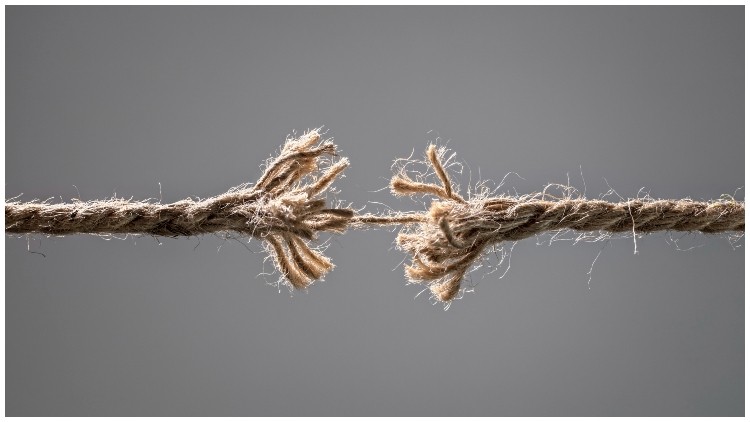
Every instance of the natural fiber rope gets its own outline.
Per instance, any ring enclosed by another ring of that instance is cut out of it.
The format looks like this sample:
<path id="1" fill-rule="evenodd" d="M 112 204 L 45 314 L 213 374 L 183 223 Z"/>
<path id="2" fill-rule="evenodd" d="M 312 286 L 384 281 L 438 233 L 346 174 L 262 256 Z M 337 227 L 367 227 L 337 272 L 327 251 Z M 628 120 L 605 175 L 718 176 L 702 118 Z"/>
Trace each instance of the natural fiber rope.
<path id="1" fill-rule="evenodd" d="M 391 185 L 392 192 L 397 195 L 429 194 L 440 198 L 433 202 L 425 218 L 400 233 L 397 238 L 398 246 L 412 255 L 412 264 L 406 267 L 406 275 L 411 282 L 428 284 L 435 298 L 447 303 L 458 295 L 465 274 L 489 246 L 506 241 L 517 241 L 549 231 L 564 230 L 645 233 L 668 230 L 713 233 L 737 231 L 744 232 L 744 202 L 732 201 L 698 202 L 690 200 L 632 200 L 616 203 L 599 200 L 575 199 L 544 200 L 542 194 L 514 197 L 479 198 L 466 200 L 455 193 L 439 158 L 441 154 L 433 144 L 427 148 L 427 157 L 442 186 L 413 181 L 403 171 L 392 178 Z"/>
<path id="2" fill-rule="evenodd" d="M 170 204 L 131 201 L 122 199 L 54 204 L 34 202 L 8 202 L 5 207 L 5 233 L 42 233 L 52 235 L 61 235 L 81 233 L 103 234 L 118 233 L 143 234 L 162 236 L 192 236 L 217 232 L 233 232 L 265 240 L 270 247 L 276 266 L 294 288 L 303 289 L 333 268 L 333 264 L 324 256 L 309 247 L 308 242 L 314 239 L 319 232 L 343 233 L 355 211 L 348 209 L 327 208 L 323 193 L 348 165 L 348 160 L 344 158 L 320 168 L 326 157 L 336 157 L 336 146 L 328 140 L 318 143 L 321 135 L 316 129 L 296 139 L 289 139 L 276 159 L 270 162 L 260 180 L 253 186 L 247 184 L 236 187 L 221 195 L 199 201 L 188 199 Z"/>
<path id="3" fill-rule="evenodd" d="M 405 226 L 397 238 L 397 246 L 412 255 L 412 263 L 406 267 L 407 278 L 413 283 L 426 283 L 436 299 L 448 303 L 458 295 L 465 274 L 492 244 L 523 239 L 549 231 L 563 230 L 646 233 L 658 231 L 698 231 L 706 233 L 744 232 L 744 202 L 729 200 L 698 202 L 690 200 L 630 200 L 618 203 L 580 198 L 547 199 L 543 193 L 535 195 L 463 198 L 452 185 L 441 160 L 446 150 L 430 145 L 426 151 L 427 159 L 441 185 L 412 180 L 403 170 L 391 180 L 391 191 L 397 195 L 431 195 L 437 198 L 426 213 L 394 213 L 387 215 L 357 214 L 349 208 L 327 208 L 323 194 L 348 165 L 346 157 L 335 161 L 324 158 L 336 156 L 336 146 L 329 141 L 320 141 L 320 131 L 313 130 L 296 139 L 289 139 L 255 185 L 240 185 L 223 194 L 203 200 L 188 199 L 169 204 L 119 199 L 67 203 L 27 202 L 7 201 L 5 208 L 5 229 L 9 234 L 40 233 L 51 235 L 124 233 L 177 237 L 219 232 L 234 232 L 265 241 L 278 269 L 292 287 L 302 290 L 334 268 L 330 260 L 308 245 L 321 232 L 343 233 L 348 227 L 359 228 L 394 225 Z"/>

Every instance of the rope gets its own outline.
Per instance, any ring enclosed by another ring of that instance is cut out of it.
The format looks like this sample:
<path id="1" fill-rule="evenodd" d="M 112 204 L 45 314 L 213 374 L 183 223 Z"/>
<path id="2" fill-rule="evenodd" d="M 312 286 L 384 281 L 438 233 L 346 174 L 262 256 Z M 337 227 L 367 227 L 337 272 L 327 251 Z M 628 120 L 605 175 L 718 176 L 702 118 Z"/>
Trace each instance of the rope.
<path id="1" fill-rule="evenodd" d="M 41 233 L 50 235 L 119 233 L 142 234 L 161 236 L 193 236 L 217 232 L 234 232 L 265 241 L 277 267 L 294 289 L 302 289 L 323 276 L 334 267 L 329 259 L 310 247 L 309 242 L 315 239 L 319 232 L 344 233 L 354 212 L 348 209 L 327 208 L 323 193 L 348 165 L 348 159 L 342 158 L 320 169 L 320 164 L 327 163 L 325 157 L 336 157 L 336 146 L 329 141 L 320 142 L 320 133 L 315 130 L 286 142 L 277 158 L 269 163 L 264 173 L 255 185 L 240 185 L 223 194 L 200 201 L 188 199 L 170 204 L 163 204 L 115 199 L 97 201 L 54 204 L 33 202 L 6 202 L 5 213 L 6 233 Z"/>
<path id="2" fill-rule="evenodd" d="M 705 233 L 744 232 L 744 202 L 732 201 L 697 202 L 690 200 L 632 200 L 616 203 L 598 200 L 563 198 L 552 201 L 546 199 L 543 193 L 518 197 L 501 196 L 466 200 L 455 193 L 439 159 L 436 147 L 430 144 L 426 157 L 443 186 L 414 181 L 402 171 L 391 179 L 391 190 L 396 195 L 430 194 L 437 197 L 424 218 L 402 231 L 396 239 L 398 247 L 412 255 L 412 263 L 405 268 L 407 279 L 414 283 L 427 283 L 434 297 L 442 302 L 449 302 L 457 296 L 466 273 L 490 246 L 507 241 L 516 241 L 550 231 L 573 230 L 586 232 L 597 231 L 612 233 L 624 232 L 643 233 L 672 230 L 679 231 L 697 231 Z"/>
<path id="3" fill-rule="evenodd" d="M 312 130 L 298 138 L 288 139 L 278 156 L 270 162 L 256 185 L 242 184 L 220 195 L 202 200 L 187 199 L 169 204 L 113 198 L 97 201 L 62 203 L 9 201 L 5 207 L 5 229 L 8 234 L 40 233 L 50 235 L 91 234 L 142 234 L 173 237 L 222 232 L 232 232 L 263 240 L 279 271 L 293 289 L 304 289 L 335 267 L 330 260 L 309 245 L 321 232 L 342 233 L 348 228 L 363 229 L 379 226 L 404 225 L 396 240 L 398 248 L 411 254 L 412 262 L 406 266 L 406 276 L 410 282 L 427 284 L 436 299 L 448 303 L 459 294 L 465 274 L 490 246 L 503 242 L 520 240 L 546 232 L 562 230 L 647 233 L 668 230 L 710 233 L 744 232 L 744 202 L 729 200 L 698 202 L 690 200 L 630 200 L 617 203 L 581 198 L 558 198 L 550 201 L 544 193 L 514 197 L 507 196 L 463 198 L 452 185 L 441 159 L 447 150 L 429 145 L 425 158 L 441 185 L 414 180 L 402 169 L 391 179 L 391 191 L 398 196 L 430 195 L 436 198 L 425 213 L 357 214 L 350 208 L 327 208 L 325 192 L 350 163 L 346 158 L 336 158 L 336 146 L 328 140 L 321 142 L 319 130 Z"/>

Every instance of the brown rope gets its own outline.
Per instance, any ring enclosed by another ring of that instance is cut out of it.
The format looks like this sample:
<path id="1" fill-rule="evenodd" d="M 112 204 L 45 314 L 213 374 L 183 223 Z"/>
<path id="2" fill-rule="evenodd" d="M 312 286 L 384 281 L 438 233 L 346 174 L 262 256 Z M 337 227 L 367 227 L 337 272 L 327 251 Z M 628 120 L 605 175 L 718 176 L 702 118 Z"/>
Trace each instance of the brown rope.
<path id="1" fill-rule="evenodd" d="M 516 241 L 550 231 L 562 230 L 647 233 L 658 231 L 697 231 L 707 233 L 744 232 L 744 202 L 729 200 L 710 202 L 698 202 L 690 200 L 631 200 L 618 203 L 596 200 L 564 198 L 552 201 L 543 199 L 546 195 L 541 194 L 513 197 L 504 196 L 466 200 L 454 192 L 433 144 L 427 148 L 427 158 L 442 186 L 414 181 L 402 171 L 395 175 L 391 182 L 391 190 L 396 195 L 430 194 L 437 197 L 424 218 L 419 221 L 413 221 L 397 236 L 397 246 L 412 255 L 412 264 L 406 266 L 406 275 L 409 281 L 416 283 L 427 283 L 436 299 L 445 302 L 453 300 L 460 291 L 463 278 L 466 273 L 491 245 L 507 241 Z"/>
<path id="2" fill-rule="evenodd" d="M 253 186 L 246 184 L 231 189 L 226 193 L 203 200 L 187 199 L 170 204 L 164 204 L 113 198 L 108 200 L 52 204 L 44 202 L 7 202 L 5 208 L 5 233 L 40 233 L 52 235 L 85 234 L 114 234 L 121 233 L 176 237 L 219 232 L 233 232 L 267 241 L 274 258 L 275 265 L 294 288 L 304 288 L 333 268 L 333 264 L 324 256 L 309 247 L 309 243 L 320 232 L 343 233 L 354 213 L 353 209 L 327 209 L 323 193 L 348 165 L 346 157 L 320 168 L 326 157 L 336 157 L 336 146 L 329 141 L 319 142 L 321 135 L 316 129 L 296 139 L 289 139 L 282 148 L 280 155 L 270 163 L 258 182 Z"/>
<path id="3" fill-rule="evenodd" d="M 265 241 L 276 267 L 292 287 L 302 290 L 334 268 L 331 261 L 308 244 L 321 232 L 342 233 L 348 228 L 399 225 L 405 226 L 397 238 L 398 247 L 412 255 L 412 263 L 406 266 L 406 275 L 411 282 L 427 284 L 437 300 L 449 302 L 460 293 L 463 277 L 491 245 L 523 239 L 549 231 L 564 230 L 645 233 L 670 230 L 711 233 L 744 232 L 744 202 L 729 200 L 698 202 L 690 200 L 630 200 L 618 203 L 580 198 L 545 199 L 546 195 L 483 197 L 465 199 L 456 192 L 441 160 L 446 150 L 430 144 L 425 155 L 441 185 L 415 181 L 402 170 L 391 179 L 391 190 L 396 195 L 431 195 L 437 198 L 426 213 L 357 214 L 349 208 L 327 208 L 324 193 L 349 164 L 346 158 L 336 159 L 336 146 L 329 141 L 320 141 L 320 131 L 313 130 L 296 139 L 289 139 L 255 185 L 243 184 L 217 196 L 203 200 L 187 199 L 170 204 L 120 199 L 68 203 L 28 202 L 7 201 L 5 208 L 5 229 L 9 234 L 40 233 L 51 235 L 124 233 L 177 237 L 219 232 L 234 232 Z"/>

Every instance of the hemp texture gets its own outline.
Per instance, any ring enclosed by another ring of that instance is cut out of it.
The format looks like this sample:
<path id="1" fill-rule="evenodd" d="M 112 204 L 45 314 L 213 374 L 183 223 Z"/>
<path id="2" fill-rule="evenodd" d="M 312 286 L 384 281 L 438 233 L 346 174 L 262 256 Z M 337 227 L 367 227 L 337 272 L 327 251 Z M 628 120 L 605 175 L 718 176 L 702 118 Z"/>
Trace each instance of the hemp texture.
<path id="1" fill-rule="evenodd" d="M 411 255 L 412 263 L 404 268 L 409 282 L 428 284 L 434 298 L 443 302 L 450 302 L 459 294 L 465 274 L 470 270 L 490 246 L 507 241 L 516 241 L 550 231 L 571 230 L 586 232 L 597 231 L 611 233 L 625 232 L 646 233 L 661 231 L 697 231 L 707 233 L 744 232 L 744 202 L 725 200 L 710 202 L 698 202 L 686 199 L 678 200 L 647 200 L 635 199 L 617 203 L 581 198 L 561 198 L 549 201 L 543 193 L 513 197 L 508 196 L 488 197 L 481 195 L 468 200 L 457 194 L 440 160 L 447 150 L 430 145 L 426 152 L 428 162 L 441 185 L 412 180 L 404 171 L 400 171 L 391 179 L 391 191 L 398 196 L 424 194 L 436 197 L 424 218 L 406 225 L 396 239 L 398 247 Z"/>
<path id="2" fill-rule="evenodd" d="M 169 204 L 115 198 L 95 201 L 64 203 L 8 201 L 5 207 L 5 229 L 8 234 L 40 233 L 49 235 L 92 234 L 134 234 L 175 237 L 221 232 L 231 232 L 263 241 L 285 283 L 295 289 L 304 289 L 335 267 L 330 260 L 310 245 L 322 233 L 343 233 L 348 227 L 360 229 L 397 225 L 403 226 L 396 240 L 397 247 L 411 255 L 411 262 L 405 269 L 408 282 L 427 285 L 436 300 L 449 303 L 460 294 L 465 276 L 493 245 L 520 240 L 547 232 L 568 230 L 606 233 L 647 233 L 659 231 L 694 231 L 706 233 L 744 232 L 744 202 L 729 200 L 712 201 L 633 199 L 617 203 L 573 197 L 555 198 L 545 192 L 519 196 L 491 196 L 485 191 L 464 198 L 453 185 L 447 173 L 446 149 L 430 145 L 426 152 L 427 164 L 440 184 L 425 182 L 427 173 L 419 173 L 414 180 L 403 167 L 393 176 L 390 185 L 392 193 L 398 196 L 428 195 L 434 197 L 428 212 L 394 212 L 387 214 L 357 214 L 350 208 L 328 208 L 325 197 L 327 190 L 349 165 L 348 159 L 338 157 L 336 147 L 330 140 L 321 140 L 320 130 L 312 130 L 297 138 L 287 139 L 278 156 L 267 163 L 265 172 L 255 185 L 242 184 L 220 195 L 202 200 L 187 199 Z"/>
<path id="3" fill-rule="evenodd" d="M 25 202 L 5 202 L 5 231 L 10 234 L 39 233 L 50 235 L 91 234 L 141 234 L 170 237 L 199 235 L 220 232 L 233 232 L 265 241 L 277 268 L 293 288 L 303 289 L 335 267 L 328 258 L 309 246 L 320 232 L 343 233 L 354 213 L 352 209 L 326 208 L 325 191 L 350 163 L 346 158 L 336 159 L 336 146 L 329 140 L 321 141 L 320 130 L 312 130 L 297 138 L 288 139 L 278 156 L 269 162 L 264 173 L 255 185 L 245 184 L 232 188 L 226 193 L 202 200 L 187 199 L 169 204 L 115 198 L 95 201 L 75 201 L 71 203 Z"/>

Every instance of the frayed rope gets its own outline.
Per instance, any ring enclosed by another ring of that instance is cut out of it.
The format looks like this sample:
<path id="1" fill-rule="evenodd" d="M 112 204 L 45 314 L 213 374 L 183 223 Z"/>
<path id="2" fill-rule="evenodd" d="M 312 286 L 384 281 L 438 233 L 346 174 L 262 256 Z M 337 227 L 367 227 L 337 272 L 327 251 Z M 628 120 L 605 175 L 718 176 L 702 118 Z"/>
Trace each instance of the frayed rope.
<path id="1" fill-rule="evenodd" d="M 492 245 L 528 238 L 545 232 L 562 230 L 647 233 L 659 231 L 697 231 L 707 233 L 744 232 L 744 202 L 732 200 L 701 202 L 689 200 L 651 200 L 635 199 L 617 203 L 581 198 L 557 198 L 550 201 L 545 194 L 491 197 L 480 195 L 466 199 L 458 194 L 446 172 L 443 160 L 446 150 L 432 145 L 427 148 L 426 158 L 440 185 L 412 179 L 402 168 L 391 180 L 391 190 L 396 196 L 430 195 L 435 199 L 426 213 L 357 214 L 351 208 L 327 208 L 325 192 L 350 163 L 346 158 L 337 158 L 336 147 L 330 140 L 322 140 L 320 130 L 312 130 L 297 138 L 288 139 L 277 158 L 269 162 L 264 173 L 255 185 L 243 184 L 217 196 L 203 200 L 187 199 L 170 204 L 120 199 L 68 203 L 28 202 L 9 201 L 5 207 L 5 227 L 8 234 L 40 233 L 49 235 L 90 234 L 140 234 L 175 237 L 221 232 L 233 232 L 265 241 L 277 269 L 293 289 L 304 289 L 335 267 L 330 260 L 309 245 L 323 232 L 342 233 L 348 228 L 404 225 L 395 242 L 399 248 L 411 254 L 412 260 L 405 270 L 408 281 L 427 285 L 435 299 L 449 303 L 460 293 L 465 275 Z"/>
<path id="2" fill-rule="evenodd" d="M 313 130 L 298 138 L 288 140 L 282 148 L 279 156 L 269 163 L 264 173 L 255 185 L 244 184 L 233 188 L 223 194 L 200 201 L 187 199 L 170 204 L 154 203 L 121 199 L 53 204 L 44 202 L 8 202 L 5 208 L 5 233 L 41 233 L 51 235 L 63 235 L 83 233 L 96 234 L 143 234 L 168 237 L 191 236 L 219 232 L 233 232 L 265 241 L 270 248 L 276 266 L 293 288 L 302 289 L 323 276 L 334 267 L 330 260 L 308 245 L 321 232 L 344 233 L 354 213 L 351 209 L 327 208 L 323 197 L 326 190 L 350 163 L 345 157 L 332 162 L 323 168 L 319 167 L 326 157 L 336 157 L 336 146 L 330 141 L 320 141 L 321 135 L 318 130 Z"/>
<path id="3" fill-rule="evenodd" d="M 508 196 L 488 197 L 481 195 L 468 201 L 456 193 L 440 159 L 447 150 L 430 145 L 425 154 L 441 185 L 414 181 L 402 170 L 391 179 L 391 191 L 398 196 L 424 194 L 437 197 L 422 220 L 406 226 L 397 237 L 397 246 L 412 255 L 412 263 L 406 266 L 406 277 L 412 283 L 427 283 L 434 297 L 441 302 L 450 302 L 458 295 L 466 272 L 473 266 L 490 246 L 507 241 L 515 241 L 538 235 L 544 232 L 561 230 L 643 233 L 672 230 L 677 231 L 697 231 L 707 233 L 744 232 L 744 202 L 732 201 L 699 202 L 688 200 L 633 200 L 617 203 L 598 200 L 563 198 L 547 201 L 543 193 L 513 197 Z"/>

